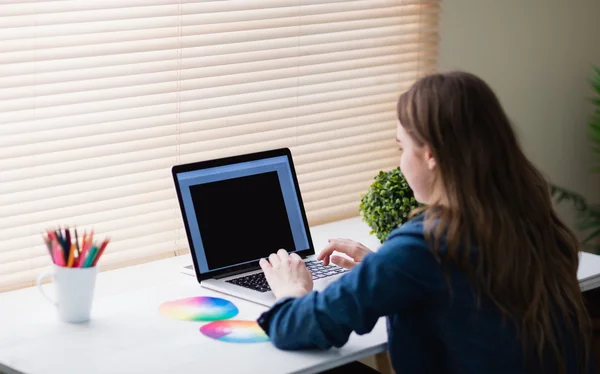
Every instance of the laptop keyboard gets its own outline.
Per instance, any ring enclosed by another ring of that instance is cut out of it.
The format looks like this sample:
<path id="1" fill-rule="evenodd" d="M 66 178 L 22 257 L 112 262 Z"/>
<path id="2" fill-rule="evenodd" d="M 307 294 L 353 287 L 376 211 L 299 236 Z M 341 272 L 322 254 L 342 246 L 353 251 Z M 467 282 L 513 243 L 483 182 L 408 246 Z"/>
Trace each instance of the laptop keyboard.
<path id="1" fill-rule="evenodd" d="M 229 280 L 227 282 L 255 290 L 261 292 L 266 292 L 271 290 L 264 276 L 264 273 L 257 273 L 250 275 L 246 276 Z"/>
<path id="2" fill-rule="evenodd" d="M 331 264 L 327 266 L 323 265 L 323 263 L 319 261 L 306 261 L 305 263 L 308 269 L 312 274 L 313 280 L 319 279 L 339 274 L 347 272 L 348 270 L 340 267 L 336 265 Z"/>
<path id="3" fill-rule="evenodd" d="M 271 290 L 264 276 L 264 272 L 254 274 L 233 279 L 226 281 L 236 285 L 255 290 L 259 292 L 266 292 Z M 312 279 L 315 280 L 347 272 L 349 270 L 333 265 L 324 266 L 322 262 L 318 261 L 305 261 L 306 266 L 312 274 Z"/>

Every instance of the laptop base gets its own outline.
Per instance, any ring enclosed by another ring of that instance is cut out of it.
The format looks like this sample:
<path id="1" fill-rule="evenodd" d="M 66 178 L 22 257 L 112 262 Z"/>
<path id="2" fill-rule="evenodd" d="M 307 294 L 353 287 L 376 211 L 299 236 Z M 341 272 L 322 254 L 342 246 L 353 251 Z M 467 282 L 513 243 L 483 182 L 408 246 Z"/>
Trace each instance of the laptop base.
<path id="1" fill-rule="evenodd" d="M 205 288 L 214 291 L 239 298 L 244 300 L 262 305 L 270 308 L 276 301 L 275 296 L 272 291 L 261 292 L 227 282 L 228 280 L 237 278 L 244 276 L 262 272 L 262 270 L 257 270 L 219 279 L 209 279 L 201 281 L 200 285 Z M 338 274 L 319 279 L 313 281 L 313 290 L 320 291 L 324 289 L 330 284 L 341 277 L 342 274 Z M 181 272 L 195 277 L 195 272 L 192 264 L 182 268 Z M 314 260 L 314 256 L 310 256 L 304 261 Z"/>

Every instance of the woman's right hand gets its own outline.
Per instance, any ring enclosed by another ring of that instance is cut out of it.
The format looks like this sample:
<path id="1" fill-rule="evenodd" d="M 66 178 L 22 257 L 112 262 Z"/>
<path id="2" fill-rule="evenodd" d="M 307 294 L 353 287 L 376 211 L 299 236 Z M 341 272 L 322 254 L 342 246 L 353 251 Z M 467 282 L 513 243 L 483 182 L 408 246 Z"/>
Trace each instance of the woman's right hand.
<path id="1" fill-rule="evenodd" d="M 362 260 L 371 250 L 360 243 L 347 239 L 330 239 L 328 245 L 322 250 L 318 256 L 318 260 L 323 261 L 324 265 L 328 266 L 331 262 L 346 269 L 350 269 Z M 348 255 L 352 260 L 339 256 L 333 255 L 332 257 L 333 252 L 339 252 Z"/>

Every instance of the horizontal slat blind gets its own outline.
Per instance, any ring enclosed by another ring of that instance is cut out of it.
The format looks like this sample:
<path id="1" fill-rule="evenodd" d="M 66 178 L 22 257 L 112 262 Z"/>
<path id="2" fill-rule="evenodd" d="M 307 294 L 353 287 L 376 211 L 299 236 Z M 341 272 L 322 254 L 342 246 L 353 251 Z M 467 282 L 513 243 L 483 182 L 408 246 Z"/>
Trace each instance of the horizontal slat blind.
<path id="1" fill-rule="evenodd" d="M 310 224 L 317 224 L 358 214 L 358 202 L 378 170 L 395 167 L 398 157 L 394 143 L 396 97 L 417 78 L 435 70 L 438 44 L 437 29 L 439 6 L 436 0 L 286 0 L 228 1 L 108 0 L 100 1 L 3 1 L 0 9 L 0 291 L 30 284 L 49 260 L 39 233 L 58 224 L 94 229 L 98 236 L 110 236 L 113 240 L 102 262 L 105 269 L 186 252 L 187 245 L 170 173 L 171 165 L 280 147 L 291 147 Z"/>

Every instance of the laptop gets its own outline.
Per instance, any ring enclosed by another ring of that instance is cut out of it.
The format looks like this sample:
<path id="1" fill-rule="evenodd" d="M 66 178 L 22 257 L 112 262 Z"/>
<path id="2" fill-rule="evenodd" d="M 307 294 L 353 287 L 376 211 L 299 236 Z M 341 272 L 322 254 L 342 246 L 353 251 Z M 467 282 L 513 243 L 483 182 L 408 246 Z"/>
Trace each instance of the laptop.
<path id="1" fill-rule="evenodd" d="M 295 171 L 291 153 L 288 147 L 260 152 L 181 165 L 176 165 L 171 169 L 193 263 L 183 268 L 181 272 L 195 276 L 202 287 L 270 307 L 275 302 L 275 298 L 266 281 L 258 261 L 283 248 L 291 253 L 295 252 L 304 260 L 313 277 L 314 289 L 321 290 L 348 271 L 333 264 L 326 266 L 317 260 Z"/>

